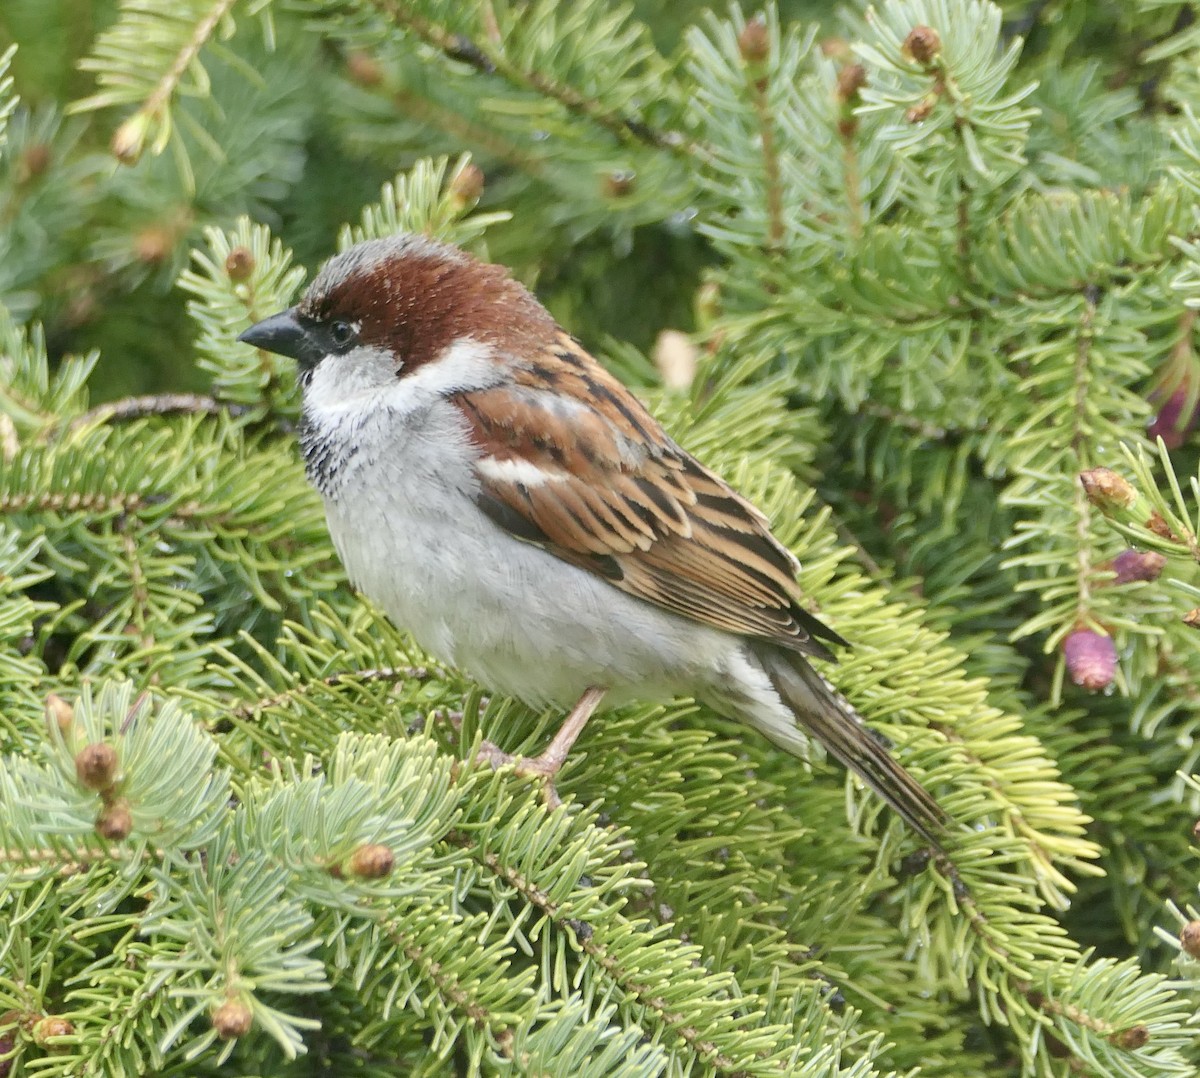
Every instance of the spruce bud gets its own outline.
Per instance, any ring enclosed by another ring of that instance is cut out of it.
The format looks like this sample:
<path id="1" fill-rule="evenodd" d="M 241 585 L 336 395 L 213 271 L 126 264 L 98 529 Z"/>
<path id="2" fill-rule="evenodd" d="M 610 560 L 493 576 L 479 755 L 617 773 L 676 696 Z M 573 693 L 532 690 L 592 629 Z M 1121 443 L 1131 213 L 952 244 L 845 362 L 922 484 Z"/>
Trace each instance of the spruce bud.
<path id="1" fill-rule="evenodd" d="M 1112 560 L 1111 567 L 1116 574 L 1115 583 L 1121 584 L 1139 581 L 1153 581 L 1159 577 L 1166 563 L 1166 556 L 1154 551 L 1139 551 L 1128 548 Z"/>
<path id="2" fill-rule="evenodd" d="M 51 1015 L 45 1015 L 33 1024 L 31 1032 L 32 1038 L 39 1047 L 46 1048 L 52 1047 L 48 1042 L 50 1038 L 68 1036 L 74 1033 L 74 1028 L 71 1022 L 59 1016 Z"/>
<path id="3" fill-rule="evenodd" d="M 346 56 L 346 70 L 351 80 L 361 86 L 370 88 L 378 85 L 383 79 L 383 72 L 378 62 L 369 53 L 355 49 Z"/>
<path id="4" fill-rule="evenodd" d="M 1183 385 L 1176 389 L 1161 405 L 1157 414 L 1147 428 L 1147 435 L 1152 440 L 1161 437 L 1166 447 L 1171 450 L 1179 448 L 1196 425 L 1200 406 L 1200 401 L 1188 385 Z M 1149 398 L 1153 401 L 1160 394 L 1152 393 Z M 1189 397 L 1193 398 L 1189 407 Z"/>
<path id="5" fill-rule="evenodd" d="M 1114 1040 L 1117 1046 L 1126 1050 L 1135 1050 L 1143 1047 L 1150 1041 L 1150 1032 L 1147 1026 L 1140 1024 L 1131 1027 L 1115 1035 Z"/>
<path id="6" fill-rule="evenodd" d="M 74 713 L 73 708 L 66 700 L 54 693 L 50 693 L 47 697 L 45 703 L 45 717 L 48 729 L 56 728 L 65 736 L 69 735 L 74 724 Z"/>
<path id="7" fill-rule="evenodd" d="M 352 852 L 346 866 L 346 874 L 363 879 L 380 879 L 389 875 L 394 867 L 395 859 L 391 849 L 381 844 L 362 844 Z"/>
<path id="8" fill-rule="evenodd" d="M 134 252 L 139 261 L 151 265 L 162 264 L 169 256 L 174 248 L 175 236 L 170 229 L 161 225 L 151 225 L 138 232 L 133 241 Z"/>
<path id="9" fill-rule="evenodd" d="M 149 131 L 150 121 L 145 113 L 137 113 L 118 127 L 110 143 L 111 152 L 123 165 L 135 165 L 143 152 L 145 139 Z"/>
<path id="10" fill-rule="evenodd" d="M 114 783 L 118 764 L 118 754 L 111 744 L 101 742 L 85 745 L 75 756 L 76 775 L 80 784 L 93 791 L 101 791 L 109 789 Z"/>
<path id="11" fill-rule="evenodd" d="M 616 199 L 625 197 L 634 191 L 636 184 L 636 174 L 631 170 L 615 170 L 608 173 L 604 178 L 602 188 L 604 195 L 609 198 Z"/>
<path id="12" fill-rule="evenodd" d="M 1184 614 L 1181 619 L 1184 624 L 1191 628 L 1200 628 L 1200 607 L 1196 607 Z"/>
<path id="13" fill-rule="evenodd" d="M 1200 921 L 1194 920 L 1189 922 L 1181 929 L 1179 937 L 1182 948 L 1187 954 L 1194 958 L 1200 958 Z"/>
<path id="14" fill-rule="evenodd" d="M 247 247 L 240 245 L 231 249 L 225 260 L 225 270 L 230 280 L 237 282 L 244 281 L 250 277 L 255 268 L 255 260 L 252 253 Z"/>
<path id="15" fill-rule="evenodd" d="M 41 176 L 49 166 L 51 159 L 51 150 L 48 144 L 40 142 L 34 142 L 25 148 L 15 163 L 15 178 L 17 183 L 23 185 Z"/>
<path id="16" fill-rule="evenodd" d="M 1079 476 L 1080 481 L 1090 502 L 1104 512 L 1131 508 L 1138 499 L 1137 491 L 1120 475 L 1108 468 L 1098 467 L 1081 472 Z"/>
<path id="17" fill-rule="evenodd" d="M 937 99 L 931 95 L 925 98 L 919 103 L 906 110 L 905 115 L 906 122 L 913 124 L 917 124 L 922 122 L 927 119 L 932 112 Z"/>
<path id="18" fill-rule="evenodd" d="M 932 60 L 937 56 L 941 49 L 940 37 L 935 29 L 925 25 L 918 25 L 909 32 L 902 46 L 902 52 L 914 61 L 924 67 L 928 67 Z"/>
<path id="19" fill-rule="evenodd" d="M 110 841 L 122 841 L 128 837 L 133 827 L 133 822 L 128 802 L 123 798 L 118 798 L 104 805 L 95 823 L 95 830 L 100 837 Z"/>
<path id="20" fill-rule="evenodd" d="M 836 95 L 839 101 L 844 104 L 853 103 L 859 96 L 859 92 L 867 82 L 867 73 L 865 67 L 859 63 L 853 63 L 842 68 L 838 73 Z"/>
<path id="21" fill-rule="evenodd" d="M 222 1041 L 236 1039 L 248 1033 L 252 1027 L 253 1017 L 249 1008 L 239 1000 L 231 999 L 221 1005 L 211 1016 L 212 1027 Z"/>
<path id="22" fill-rule="evenodd" d="M 456 211 L 461 212 L 476 205 L 484 192 L 485 178 L 481 169 L 473 164 L 468 164 L 452 178 L 449 187 L 450 201 Z"/>
<path id="23" fill-rule="evenodd" d="M 1089 629 L 1077 629 L 1066 637 L 1062 646 L 1068 672 L 1074 683 L 1090 692 L 1096 692 L 1109 686 L 1115 676 L 1116 660 L 1116 648 L 1111 637 Z"/>
<path id="24" fill-rule="evenodd" d="M 770 34 L 764 21 L 760 18 L 755 18 L 746 23 L 738 38 L 738 46 L 741 57 L 745 62 L 753 64 L 761 63 L 767 59 L 770 53 Z"/>

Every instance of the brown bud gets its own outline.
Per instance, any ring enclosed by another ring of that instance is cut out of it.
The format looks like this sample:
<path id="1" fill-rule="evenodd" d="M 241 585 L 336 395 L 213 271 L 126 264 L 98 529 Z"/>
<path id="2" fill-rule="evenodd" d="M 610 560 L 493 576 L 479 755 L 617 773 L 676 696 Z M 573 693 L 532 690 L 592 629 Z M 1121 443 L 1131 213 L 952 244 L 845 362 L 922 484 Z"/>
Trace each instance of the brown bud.
<path id="1" fill-rule="evenodd" d="M 742 59 L 748 63 L 760 63 L 766 60 L 770 53 L 770 34 L 764 21 L 760 18 L 755 18 L 745 24 L 738 38 L 738 47 Z"/>
<path id="2" fill-rule="evenodd" d="M 850 62 L 854 56 L 850 45 L 845 39 L 837 37 L 831 37 L 821 40 L 819 47 L 822 54 L 836 61 L 843 62 Z"/>
<path id="3" fill-rule="evenodd" d="M 100 791 L 109 789 L 114 784 L 118 763 L 118 756 L 114 747 L 107 743 L 92 743 L 85 746 L 76 754 L 75 761 L 77 779 L 80 784 L 91 790 Z"/>
<path id="4" fill-rule="evenodd" d="M 1183 445 L 1200 420 L 1200 402 L 1192 386 L 1185 384 L 1180 386 L 1163 401 L 1161 391 L 1150 393 L 1150 401 L 1162 400 L 1161 407 L 1147 429 L 1147 434 L 1151 441 L 1161 437 L 1168 449 L 1177 449 Z"/>
<path id="5" fill-rule="evenodd" d="M 348 75 L 353 82 L 365 87 L 375 87 L 383 80 L 383 73 L 382 69 L 374 57 L 363 51 L 356 50 L 350 52 L 346 57 L 346 66 Z"/>
<path id="6" fill-rule="evenodd" d="M 240 282 L 249 278 L 255 269 L 255 260 L 252 253 L 247 247 L 240 245 L 231 249 L 225 260 L 225 270 L 231 281 Z"/>
<path id="7" fill-rule="evenodd" d="M 365 844 L 358 846 L 352 853 L 345 867 L 345 874 L 364 879 L 380 879 L 389 875 L 393 869 L 395 860 L 392 850 L 386 846 L 379 844 Z"/>
<path id="8" fill-rule="evenodd" d="M 906 110 L 905 114 L 905 118 L 908 123 L 913 124 L 921 123 L 929 117 L 933 110 L 936 100 L 933 96 L 928 96 L 919 103 Z"/>
<path id="9" fill-rule="evenodd" d="M 1111 567 L 1115 574 L 1115 583 L 1120 584 L 1141 581 L 1152 581 L 1158 578 L 1166 563 L 1166 556 L 1154 551 L 1138 551 L 1129 548 L 1112 560 Z"/>
<path id="10" fill-rule="evenodd" d="M 127 838 L 134 826 L 128 802 L 123 798 L 118 798 L 106 804 L 98 815 L 95 825 L 95 830 L 100 837 L 110 841 L 121 841 Z"/>
<path id="11" fill-rule="evenodd" d="M 1179 938 L 1183 950 L 1192 957 L 1200 959 L 1200 921 L 1194 920 L 1187 923 L 1180 932 Z"/>
<path id="12" fill-rule="evenodd" d="M 1192 830 L 1192 839 L 1194 843 L 1200 844 L 1200 820 L 1197 820 L 1194 824 Z"/>
<path id="13" fill-rule="evenodd" d="M 468 164 L 454 176 L 449 186 L 450 199 L 455 208 L 461 211 L 475 205 L 482 196 L 485 186 L 485 176 L 481 169 L 473 164 Z"/>
<path id="14" fill-rule="evenodd" d="M 1101 509 L 1129 508 L 1137 500 L 1137 492 L 1124 478 L 1108 468 L 1100 467 L 1080 472 L 1079 479 L 1090 502 Z"/>
<path id="15" fill-rule="evenodd" d="M 625 197 L 632 193 L 636 186 L 636 174 L 631 170 L 615 170 L 608 173 L 604 178 L 602 186 L 603 193 L 606 197 L 616 199 Z"/>
<path id="16" fill-rule="evenodd" d="M 1145 523 L 1146 528 L 1154 534 L 1168 541 L 1177 543 L 1182 542 L 1173 531 L 1162 516 L 1156 511 L 1152 511 Z"/>
<path id="17" fill-rule="evenodd" d="M 129 165 L 136 164 L 143 152 L 145 139 L 149 129 L 149 119 L 145 114 L 138 113 L 120 125 L 114 134 L 110 144 L 111 151 L 122 164 Z"/>
<path id="18" fill-rule="evenodd" d="M 1091 692 L 1102 690 L 1111 684 L 1115 675 L 1116 663 L 1116 649 L 1111 637 L 1090 629 L 1077 629 L 1064 639 L 1062 646 L 1068 672 L 1075 684 Z"/>
<path id="19" fill-rule="evenodd" d="M 1183 615 L 1181 621 L 1190 628 L 1200 628 L 1200 607 L 1194 608 Z"/>
<path id="20" fill-rule="evenodd" d="M 859 92 L 867 82 L 867 73 L 863 64 L 855 63 L 844 67 L 838 72 L 836 94 L 839 101 L 843 103 L 848 103 L 854 100 L 859 96 Z"/>
<path id="21" fill-rule="evenodd" d="M 916 62 L 924 67 L 928 66 L 941 50 L 940 38 L 936 30 L 926 25 L 918 25 L 911 30 L 902 45 L 902 52 Z"/>
<path id="22" fill-rule="evenodd" d="M 68 1036 L 74 1033 L 74 1028 L 71 1022 L 64 1018 L 53 1015 L 46 1015 L 34 1023 L 31 1032 L 34 1042 L 40 1047 L 44 1048 L 51 1047 L 48 1043 L 50 1038 Z"/>
<path id="23" fill-rule="evenodd" d="M 1147 1026 L 1139 1024 L 1131 1027 L 1115 1035 L 1114 1041 L 1118 1047 L 1127 1050 L 1135 1050 L 1143 1047 L 1150 1041 L 1150 1032 Z"/>
<path id="24" fill-rule="evenodd" d="M 221 1005 L 211 1016 L 212 1025 L 219 1038 L 223 1040 L 232 1040 L 243 1036 L 250 1031 L 254 1019 L 249 1008 L 239 1000 L 231 999 Z"/>
<path id="25" fill-rule="evenodd" d="M 139 261 L 153 265 L 163 263 L 169 256 L 174 248 L 175 237 L 171 230 L 160 225 L 151 225 L 141 230 L 135 237 L 133 242 L 134 252 Z"/>
<path id="26" fill-rule="evenodd" d="M 49 729 L 57 728 L 65 736 L 69 734 L 74 724 L 74 713 L 73 708 L 66 700 L 54 693 L 47 695 L 45 703 L 45 719 Z"/>
<path id="27" fill-rule="evenodd" d="M 51 151 L 49 145 L 42 143 L 32 143 L 24 149 L 15 164 L 15 179 L 18 184 L 25 184 L 42 175 L 49 166 L 51 158 Z"/>

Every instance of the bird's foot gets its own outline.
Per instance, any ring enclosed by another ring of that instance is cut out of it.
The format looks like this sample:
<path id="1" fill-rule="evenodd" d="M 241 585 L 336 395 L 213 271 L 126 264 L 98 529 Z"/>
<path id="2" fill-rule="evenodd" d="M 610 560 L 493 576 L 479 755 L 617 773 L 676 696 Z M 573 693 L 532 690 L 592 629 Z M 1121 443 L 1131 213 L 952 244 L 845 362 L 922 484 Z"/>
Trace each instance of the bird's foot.
<path id="1" fill-rule="evenodd" d="M 475 758 L 477 762 L 489 764 L 494 770 L 511 765 L 517 775 L 538 781 L 541 785 L 544 799 L 548 808 L 553 809 L 559 807 L 562 803 L 555 786 L 554 779 L 561 768 L 563 759 L 548 750 L 535 758 L 505 752 L 492 742 L 485 740 L 481 744 Z"/>

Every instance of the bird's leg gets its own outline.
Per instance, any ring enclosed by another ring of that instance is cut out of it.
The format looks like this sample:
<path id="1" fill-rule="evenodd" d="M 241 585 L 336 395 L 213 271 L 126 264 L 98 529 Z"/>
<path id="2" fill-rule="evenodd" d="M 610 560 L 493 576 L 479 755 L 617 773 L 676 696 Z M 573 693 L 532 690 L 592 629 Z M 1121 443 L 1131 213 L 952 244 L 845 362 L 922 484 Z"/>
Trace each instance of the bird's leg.
<path id="1" fill-rule="evenodd" d="M 535 757 L 521 757 L 502 752 L 493 744 L 485 741 L 477 757 L 496 767 L 513 764 L 518 774 L 539 778 L 544 782 L 546 803 L 552 808 L 561 804 L 554 783 L 554 778 L 564 763 L 572 747 L 589 719 L 601 702 L 607 690 L 603 688 L 591 687 L 585 691 L 542 753 Z"/>

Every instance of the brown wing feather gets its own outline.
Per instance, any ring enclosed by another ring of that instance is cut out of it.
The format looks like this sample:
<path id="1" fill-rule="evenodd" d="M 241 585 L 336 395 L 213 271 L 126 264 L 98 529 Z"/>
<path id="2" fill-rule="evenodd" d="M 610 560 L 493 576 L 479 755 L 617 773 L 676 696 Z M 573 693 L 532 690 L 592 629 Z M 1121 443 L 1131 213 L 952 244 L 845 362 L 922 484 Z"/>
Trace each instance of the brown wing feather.
<path id="1" fill-rule="evenodd" d="M 831 657 L 825 642 L 845 642 L 800 606 L 795 557 L 772 536 L 764 515 L 669 439 L 649 413 L 573 340 L 563 334 L 551 348 L 518 371 L 515 385 L 461 393 L 457 398 L 470 422 L 475 440 L 487 452 L 479 467 L 479 506 L 504 530 L 605 578 L 622 590 L 681 615 L 738 634 L 768 640 L 805 654 Z"/>

